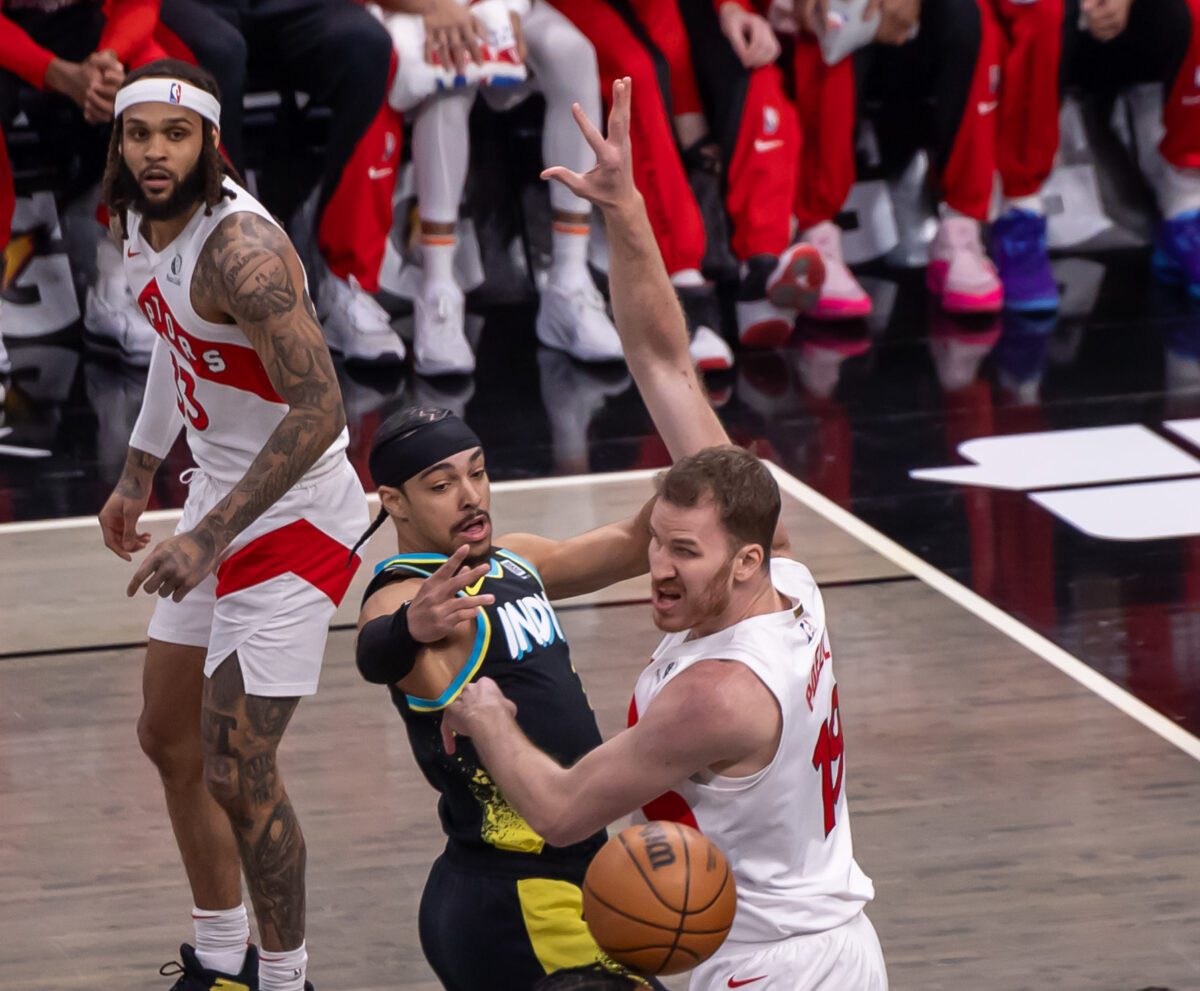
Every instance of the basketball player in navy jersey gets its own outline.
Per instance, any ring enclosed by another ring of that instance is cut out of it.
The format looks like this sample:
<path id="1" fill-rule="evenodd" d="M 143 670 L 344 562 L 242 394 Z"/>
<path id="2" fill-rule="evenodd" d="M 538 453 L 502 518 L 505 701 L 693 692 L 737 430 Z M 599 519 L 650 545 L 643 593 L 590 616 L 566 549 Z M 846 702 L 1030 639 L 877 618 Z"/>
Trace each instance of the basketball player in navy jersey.
<path id="1" fill-rule="evenodd" d="M 519 533 L 493 539 L 486 460 L 479 440 L 461 420 L 443 410 L 404 410 L 379 428 L 369 460 L 383 508 L 372 529 L 390 520 L 396 531 L 399 554 L 381 563 L 366 593 L 359 623 L 358 664 L 366 680 L 387 685 L 404 721 L 420 768 L 440 794 L 439 811 L 448 846 L 430 872 L 420 910 L 420 936 L 427 959 L 448 991 L 523 991 L 547 973 L 603 959 L 582 919 L 581 878 L 604 838 L 602 825 L 565 843 L 550 843 L 514 811 L 466 741 L 448 753 L 441 740 L 442 714 L 473 679 L 494 678 L 518 704 L 520 726 L 537 745 L 566 764 L 599 746 L 601 738 L 551 602 L 608 586 L 646 571 L 650 503 L 633 517 L 563 541 Z M 664 348 L 656 325 L 684 326 L 639 195 L 629 185 L 610 201 L 590 190 L 606 216 L 610 240 L 611 287 L 616 325 L 646 404 L 675 458 L 728 440 L 699 383 L 686 346 Z M 628 148 L 630 83 L 617 80 L 610 130 Z M 648 291 L 638 271 L 654 265 L 667 288 L 664 296 Z M 584 132 L 593 148 L 609 157 L 612 151 L 588 124 Z M 601 159 L 593 173 L 602 179 L 613 173 L 612 162 Z M 547 176 L 575 176 L 552 168 Z"/>

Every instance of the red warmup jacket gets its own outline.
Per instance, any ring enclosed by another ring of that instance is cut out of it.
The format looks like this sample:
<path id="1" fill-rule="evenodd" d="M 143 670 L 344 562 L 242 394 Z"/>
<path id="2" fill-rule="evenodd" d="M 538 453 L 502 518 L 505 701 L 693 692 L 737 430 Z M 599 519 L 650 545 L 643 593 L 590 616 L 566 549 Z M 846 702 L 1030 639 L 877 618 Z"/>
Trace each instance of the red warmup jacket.
<path id="1" fill-rule="evenodd" d="M 161 0 L 104 0 L 105 25 L 96 50 L 112 50 L 120 62 L 126 65 L 139 61 L 143 50 L 152 45 L 152 36 L 158 21 Z M 6 16 L 0 7 L 0 68 L 9 70 L 37 89 L 45 89 L 45 75 L 55 54 L 38 44 L 23 30 Z"/>

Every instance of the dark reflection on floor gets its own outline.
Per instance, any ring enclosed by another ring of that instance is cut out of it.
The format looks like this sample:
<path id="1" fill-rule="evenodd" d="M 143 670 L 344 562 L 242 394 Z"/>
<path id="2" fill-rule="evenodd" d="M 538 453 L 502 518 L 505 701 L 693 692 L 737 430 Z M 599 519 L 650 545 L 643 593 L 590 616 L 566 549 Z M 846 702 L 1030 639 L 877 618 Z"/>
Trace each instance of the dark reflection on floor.
<path id="1" fill-rule="evenodd" d="M 1057 642 L 1191 731 L 1200 732 L 1200 505 L 1193 536 L 1118 542 L 1089 536 L 1045 511 L 1022 491 L 940 484 L 910 479 L 910 470 L 963 463 L 957 448 L 970 438 L 1141 423 L 1196 457 L 1200 452 L 1161 429 L 1162 420 L 1200 417 L 1200 306 L 1149 282 L 1144 252 L 1057 260 L 1056 271 L 1065 288 L 1063 313 L 963 321 L 948 317 L 928 303 L 919 273 L 876 272 L 864 279 L 878 310 L 870 321 L 842 328 L 802 323 L 789 346 L 776 352 L 740 355 L 737 371 L 707 384 L 732 435 Z M 623 368 L 584 366 L 535 344 L 530 307 L 493 308 L 484 317 L 475 380 L 435 381 L 338 368 L 351 427 L 354 459 L 361 471 L 374 429 L 392 409 L 410 402 L 446 406 L 463 413 L 484 441 L 493 478 L 506 479 L 662 465 L 667 457 Z M 0 522 L 95 513 L 120 471 L 143 384 L 143 375 L 83 349 L 68 333 L 57 341 L 10 341 L 14 369 L 0 432 Z M 160 473 L 152 506 L 179 506 L 185 493 L 177 477 L 188 461 L 181 443 Z M 47 450 L 46 457 L 22 457 L 11 448 Z"/>

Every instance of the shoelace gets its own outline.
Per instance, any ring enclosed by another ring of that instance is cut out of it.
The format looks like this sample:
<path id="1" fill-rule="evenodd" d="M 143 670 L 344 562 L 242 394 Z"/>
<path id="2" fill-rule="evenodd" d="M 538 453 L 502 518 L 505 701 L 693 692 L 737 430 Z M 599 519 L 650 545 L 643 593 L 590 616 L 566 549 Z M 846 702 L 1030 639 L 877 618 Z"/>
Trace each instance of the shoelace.
<path id="1" fill-rule="evenodd" d="M 808 240 L 825 259 L 830 259 L 839 263 L 843 262 L 840 239 L 833 231 L 823 231 L 814 235 L 810 235 Z"/>
<path id="2" fill-rule="evenodd" d="M 159 973 L 163 977 L 178 976 L 179 980 L 173 985 L 170 991 L 176 991 L 182 987 L 186 974 L 186 969 L 179 961 L 172 961 L 160 966 Z"/>

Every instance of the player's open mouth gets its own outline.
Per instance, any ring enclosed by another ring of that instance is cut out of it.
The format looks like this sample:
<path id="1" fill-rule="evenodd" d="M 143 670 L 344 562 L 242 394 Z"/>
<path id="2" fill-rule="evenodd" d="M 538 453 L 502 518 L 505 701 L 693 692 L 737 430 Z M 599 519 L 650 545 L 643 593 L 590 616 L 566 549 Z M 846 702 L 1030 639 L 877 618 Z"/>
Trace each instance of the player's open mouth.
<path id="1" fill-rule="evenodd" d="M 655 609 L 663 612 L 668 611 L 674 607 L 682 598 L 682 593 L 674 591 L 657 588 L 652 589 L 652 604 Z"/>
<path id="2" fill-rule="evenodd" d="M 458 533 L 471 543 L 477 543 L 487 538 L 490 533 L 490 522 L 487 515 L 480 515 L 468 521 L 458 528 Z"/>
<path id="3" fill-rule="evenodd" d="M 159 170 L 146 170 L 141 176 L 140 183 L 145 190 L 152 192 L 164 192 L 169 189 L 173 181 L 173 177 L 167 172 Z"/>

